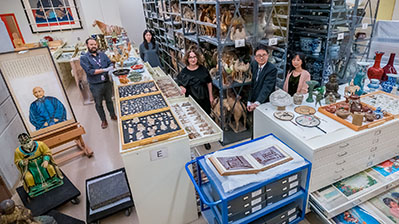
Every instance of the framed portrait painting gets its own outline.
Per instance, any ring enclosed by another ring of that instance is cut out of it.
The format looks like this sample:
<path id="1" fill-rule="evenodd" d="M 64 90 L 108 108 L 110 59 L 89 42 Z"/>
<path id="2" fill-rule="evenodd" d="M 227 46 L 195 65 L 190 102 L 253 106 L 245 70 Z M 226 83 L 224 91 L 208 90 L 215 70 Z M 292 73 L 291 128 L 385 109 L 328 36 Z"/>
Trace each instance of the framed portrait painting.
<path id="1" fill-rule="evenodd" d="M 63 86 L 60 79 L 49 49 L 47 48 L 36 48 L 18 52 L 8 52 L 0 54 L 0 72 L 5 82 L 24 124 L 27 131 L 32 137 L 36 137 L 42 134 L 50 132 L 76 122 L 75 117 Z"/>
<path id="2" fill-rule="evenodd" d="M 23 7 L 31 28 L 32 32 L 41 32 L 56 31 L 72 29 L 78 29 L 82 28 L 82 27 L 76 4 L 74 0 L 21 0 Z"/>

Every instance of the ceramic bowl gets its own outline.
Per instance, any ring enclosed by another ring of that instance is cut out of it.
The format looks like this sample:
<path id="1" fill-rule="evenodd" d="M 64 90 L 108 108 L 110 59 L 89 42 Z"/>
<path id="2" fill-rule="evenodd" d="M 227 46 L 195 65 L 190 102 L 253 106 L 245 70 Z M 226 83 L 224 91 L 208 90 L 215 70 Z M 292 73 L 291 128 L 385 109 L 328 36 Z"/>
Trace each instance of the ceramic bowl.
<path id="1" fill-rule="evenodd" d="M 339 109 L 336 111 L 336 115 L 341 118 L 344 119 L 346 119 L 350 114 L 351 113 L 347 110 L 343 109 Z"/>

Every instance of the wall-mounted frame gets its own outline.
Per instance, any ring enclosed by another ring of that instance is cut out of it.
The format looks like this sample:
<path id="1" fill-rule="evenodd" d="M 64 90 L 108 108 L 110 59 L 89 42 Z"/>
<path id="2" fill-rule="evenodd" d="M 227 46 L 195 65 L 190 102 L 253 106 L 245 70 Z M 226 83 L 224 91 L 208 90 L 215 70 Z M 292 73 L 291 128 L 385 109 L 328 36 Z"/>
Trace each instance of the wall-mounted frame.
<path id="1" fill-rule="evenodd" d="M 0 53 L 0 73 L 5 82 L 24 124 L 28 133 L 33 137 L 55 130 L 76 122 L 76 119 L 64 88 L 62 84 L 57 70 L 49 49 L 50 48 L 35 48 L 24 51 Z"/>
<path id="2" fill-rule="evenodd" d="M 65 30 L 77 29 L 81 29 L 82 27 L 79 14 L 76 5 L 75 0 L 21 0 L 24 10 L 33 33 L 40 32 L 58 31 Z"/>
<path id="3" fill-rule="evenodd" d="M 25 42 L 19 27 L 15 16 L 14 13 L 10 13 L 8 14 L 0 14 L 0 18 L 4 23 L 6 27 L 8 33 L 14 47 L 14 48 L 18 47 L 17 45 L 25 44 Z"/>

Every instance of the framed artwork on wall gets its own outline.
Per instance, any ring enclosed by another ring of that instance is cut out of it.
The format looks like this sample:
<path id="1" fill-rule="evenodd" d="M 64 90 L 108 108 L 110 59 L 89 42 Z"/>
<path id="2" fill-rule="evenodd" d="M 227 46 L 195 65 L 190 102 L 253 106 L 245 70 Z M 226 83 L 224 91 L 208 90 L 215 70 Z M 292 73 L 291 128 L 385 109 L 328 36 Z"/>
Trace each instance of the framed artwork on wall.
<path id="1" fill-rule="evenodd" d="M 66 126 L 75 123 L 76 119 L 62 83 L 60 79 L 50 52 L 49 48 L 35 48 L 24 51 L 16 52 L 8 52 L 0 54 L 0 73 L 5 82 L 24 124 L 27 131 L 32 137 L 38 136 Z"/>
<path id="2" fill-rule="evenodd" d="M 32 32 L 43 32 L 56 31 L 76 29 L 81 29 L 82 27 L 80 19 L 76 5 L 75 0 L 21 0 L 24 10 L 31 28 Z"/>

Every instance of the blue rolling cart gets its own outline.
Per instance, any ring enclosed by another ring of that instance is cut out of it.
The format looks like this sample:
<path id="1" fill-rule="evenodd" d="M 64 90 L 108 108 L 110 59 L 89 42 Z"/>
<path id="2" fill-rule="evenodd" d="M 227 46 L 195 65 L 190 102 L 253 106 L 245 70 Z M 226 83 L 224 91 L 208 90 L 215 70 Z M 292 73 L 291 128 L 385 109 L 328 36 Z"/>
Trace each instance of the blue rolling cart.
<path id="1" fill-rule="evenodd" d="M 278 166 L 262 171 L 262 180 L 257 182 L 250 183 L 225 193 L 219 174 L 207 158 L 210 154 L 198 157 L 185 165 L 185 168 L 201 200 L 200 206 L 202 214 L 209 224 L 239 224 L 243 223 L 260 224 L 286 224 L 297 223 L 304 219 L 307 201 L 311 167 L 311 163 L 301 156 L 275 136 L 270 134 L 262 137 L 226 148 L 221 150 L 227 150 L 239 148 L 250 148 L 252 144 L 258 144 L 271 141 L 278 142 L 280 147 L 294 156 L 293 160 Z M 197 178 L 194 177 L 191 171 L 190 165 L 197 165 Z M 281 170 L 281 174 L 275 175 Z M 269 176 L 267 172 L 273 175 Z"/>

